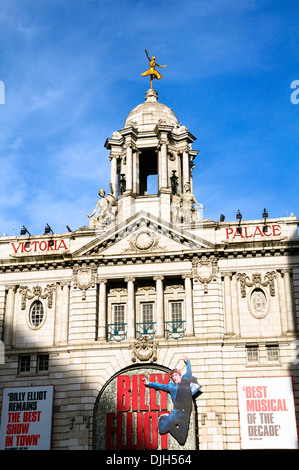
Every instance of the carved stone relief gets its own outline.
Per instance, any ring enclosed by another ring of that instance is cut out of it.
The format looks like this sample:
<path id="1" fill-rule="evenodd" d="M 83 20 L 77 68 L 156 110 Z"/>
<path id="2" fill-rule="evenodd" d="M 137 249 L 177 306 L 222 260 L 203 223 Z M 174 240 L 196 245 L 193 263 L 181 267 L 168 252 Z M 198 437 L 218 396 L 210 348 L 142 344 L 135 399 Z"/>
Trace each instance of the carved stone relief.
<path id="1" fill-rule="evenodd" d="M 146 336 L 142 336 L 141 338 L 135 341 L 131 344 L 132 354 L 132 362 L 136 362 L 137 358 L 141 361 L 148 361 L 155 362 L 157 359 L 157 349 L 158 343 L 152 339 L 151 339 Z"/>
<path id="2" fill-rule="evenodd" d="M 269 302 L 266 294 L 263 289 L 257 288 L 253 288 L 249 295 L 248 296 L 248 301 L 250 313 L 256 318 L 259 319 L 263 318 L 268 314 L 269 306 Z"/>
<path id="3" fill-rule="evenodd" d="M 86 290 L 90 288 L 90 287 L 94 288 L 96 281 L 96 276 L 97 268 L 94 262 L 89 268 L 85 263 L 82 267 L 78 265 L 74 266 L 73 271 L 73 285 L 75 289 L 78 288 L 82 290 L 82 300 L 86 300 Z"/>
<path id="4" fill-rule="evenodd" d="M 251 275 L 251 281 L 249 277 L 246 273 L 239 273 L 236 279 L 240 281 L 241 297 L 246 297 L 246 287 L 251 287 L 255 286 L 256 289 L 263 287 L 269 287 L 269 291 L 271 296 L 275 296 L 275 285 L 274 280 L 276 276 L 276 271 L 268 272 L 264 275 L 264 280 L 262 280 L 262 275 L 259 273 L 255 273 Z"/>
<path id="5" fill-rule="evenodd" d="M 53 296 L 55 289 L 55 284 L 49 284 L 51 285 L 47 285 L 44 289 L 40 286 L 36 285 L 31 289 L 27 286 L 22 286 L 20 287 L 21 297 L 21 309 L 24 310 L 26 309 L 26 302 L 28 298 L 28 300 L 37 299 L 35 300 L 44 299 L 48 299 L 48 308 L 52 308 L 53 304 Z"/>
<path id="6" fill-rule="evenodd" d="M 201 282 L 204 286 L 204 294 L 208 293 L 208 285 L 212 280 L 216 282 L 217 270 L 217 261 L 215 257 L 213 257 L 210 259 L 204 256 L 200 261 L 192 261 L 193 274 L 193 278 L 195 282 Z"/>
<path id="7" fill-rule="evenodd" d="M 158 247 L 160 238 L 154 233 L 146 228 L 142 228 L 135 233 L 134 233 L 132 237 L 128 239 L 129 244 L 129 248 L 125 249 L 124 252 L 132 252 L 140 251 L 138 252 L 159 251 L 164 251 L 166 247 Z"/>

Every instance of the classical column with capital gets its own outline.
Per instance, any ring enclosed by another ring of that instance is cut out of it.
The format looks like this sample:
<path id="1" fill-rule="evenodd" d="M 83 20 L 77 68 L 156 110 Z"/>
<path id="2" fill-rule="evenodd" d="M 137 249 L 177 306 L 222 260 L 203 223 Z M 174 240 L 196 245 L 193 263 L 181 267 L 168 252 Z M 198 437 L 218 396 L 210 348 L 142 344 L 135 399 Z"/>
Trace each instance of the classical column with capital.
<path id="1" fill-rule="evenodd" d="M 117 197 L 117 156 L 112 154 L 112 151 L 110 155 L 111 167 L 111 184 L 113 192 L 114 197 Z"/>
<path id="2" fill-rule="evenodd" d="M 185 149 L 183 152 L 182 159 L 183 157 L 183 191 L 184 189 L 184 185 L 188 182 L 190 182 L 190 171 L 189 160 L 189 156 L 188 149 Z"/>
<path id="3" fill-rule="evenodd" d="M 99 282 L 98 304 L 99 305 L 98 310 L 98 326 L 97 339 L 102 340 L 106 338 L 106 305 L 107 301 L 106 292 L 106 288 L 107 280 L 105 279 L 101 279 L 97 282 Z"/>
<path id="4" fill-rule="evenodd" d="M 161 172 L 160 175 L 160 185 L 159 190 L 168 188 L 168 178 L 167 157 L 167 150 L 168 140 L 163 139 L 162 141 L 161 139 L 160 158 L 160 163 L 159 168 Z"/>
<path id="5" fill-rule="evenodd" d="M 226 335 L 233 335 L 234 333 L 233 321 L 232 302 L 232 294 L 231 289 L 232 273 L 230 272 L 223 272 L 222 274 L 224 278 L 224 289 L 225 307 L 226 331 Z"/>
<path id="6" fill-rule="evenodd" d="M 289 269 L 284 269 L 280 271 L 283 278 L 284 284 L 285 298 L 285 302 L 287 321 L 287 331 L 290 332 L 294 332 L 295 330 L 294 318 L 293 297 L 293 288 L 292 283 L 291 270 Z"/>
<path id="7" fill-rule="evenodd" d="M 125 282 L 127 282 L 127 339 L 131 339 L 135 338 L 135 293 L 134 284 L 135 278 L 131 277 L 127 277 L 126 279 L 125 277 Z"/>
<path id="8" fill-rule="evenodd" d="M 192 279 L 193 275 L 191 274 L 186 274 L 181 277 L 184 279 L 185 289 L 185 301 L 186 323 L 186 336 L 193 336 L 194 334 L 193 308 L 193 298 L 192 283 Z"/>
<path id="9" fill-rule="evenodd" d="M 131 144 L 130 143 L 127 147 L 126 152 L 126 191 L 132 192 L 133 188 L 133 149 Z"/>
<path id="10" fill-rule="evenodd" d="M 160 275 L 153 278 L 156 283 L 156 338 L 160 338 L 164 337 L 164 292 L 163 283 L 164 277 Z"/>
<path id="11" fill-rule="evenodd" d="M 12 345 L 13 327 L 13 323 L 15 303 L 15 296 L 17 288 L 18 287 L 14 285 L 10 285 L 6 287 L 8 291 L 6 302 L 5 318 L 4 327 L 4 339 L 3 337 L 5 347 L 11 347 Z"/>
<path id="12" fill-rule="evenodd" d="M 66 282 L 61 284 L 62 290 L 62 298 L 61 317 L 60 343 L 67 343 L 68 339 L 69 319 L 69 306 L 70 288 L 70 284 Z"/>

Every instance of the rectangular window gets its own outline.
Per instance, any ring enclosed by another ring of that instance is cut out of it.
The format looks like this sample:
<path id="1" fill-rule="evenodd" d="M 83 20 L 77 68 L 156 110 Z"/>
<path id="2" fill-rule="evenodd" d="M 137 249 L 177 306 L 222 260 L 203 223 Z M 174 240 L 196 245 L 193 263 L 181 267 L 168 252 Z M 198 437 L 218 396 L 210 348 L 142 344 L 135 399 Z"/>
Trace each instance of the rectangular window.
<path id="1" fill-rule="evenodd" d="M 107 341 L 121 341 L 125 339 L 126 332 L 125 315 L 125 304 L 112 304 L 111 309 L 112 307 L 112 323 L 107 325 Z"/>
<path id="2" fill-rule="evenodd" d="M 174 321 L 182 321 L 182 302 L 171 302 L 170 305 L 170 312 L 171 320 Z"/>
<path id="3" fill-rule="evenodd" d="M 279 350 L 278 345 L 268 345 L 266 346 L 267 352 L 267 358 L 269 362 L 278 361 L 279 361 Z"/>
<path id="4" fill-rule="evenodd" d="M 123 323 L 124 323 L 125 319 L 125 305 L 123 304 L 114 304 L 112 307 L 113 324 L 114 323 L 118 323 L 116 324 Z"/>
<path id="5" fill-rule="evenodd" d="M 42 354 L 37 356 L 37 372 L 39 372 L 48 371 L 49 367 L 49 355 L 47 354 Z"/>
<path id="6" fill-rule="evenodd" d="M 24 355 L 19 357 L 18 368 L 18 373 L 30 372 L 30 355 Z"/>
<path id="7" fill-rule="evenodd" d="M 169 321 L 165 322 L 165 335 L 166 339 L 176 339 L 184 337 L 184 331 L 183 310 L 183 302 L 179 301 L 171 301 L 169 304 Z"/>
<path id="8" fill-rule="evenodd" d="M 258 346 L 246 346 L 247 352 L 247 362 L 258 362 L 259 360 L 259 350 Z"/>
<path id="9" fill-rule="evenodd" d="M 142 319 L 143 323 L 148 323 L 153 322 L 153 303 L 143 303 L 142 306 Z"/>

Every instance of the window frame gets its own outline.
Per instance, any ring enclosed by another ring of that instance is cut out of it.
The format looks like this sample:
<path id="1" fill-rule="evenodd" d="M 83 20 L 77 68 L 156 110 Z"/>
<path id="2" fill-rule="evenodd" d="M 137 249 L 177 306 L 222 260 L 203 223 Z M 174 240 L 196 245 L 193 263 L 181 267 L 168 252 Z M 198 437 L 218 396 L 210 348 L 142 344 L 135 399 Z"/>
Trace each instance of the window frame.
<path id="1" fill-rule="evenodd" d="M 40 299 L 36 299 L 30 304 L 28 312 L 28 320 L 29 324 L 32 329 L 36 330 L 42 327 L 45 322 L 46 318 L 46 309 L 43 303 Z M 36 318 L 41 315 L 41 319 L 38 323 L 33 320 L 33 309 L 38 305 L 42 308 L 42 312 L 40 313 L 39 311 L 36 315 Z"/>

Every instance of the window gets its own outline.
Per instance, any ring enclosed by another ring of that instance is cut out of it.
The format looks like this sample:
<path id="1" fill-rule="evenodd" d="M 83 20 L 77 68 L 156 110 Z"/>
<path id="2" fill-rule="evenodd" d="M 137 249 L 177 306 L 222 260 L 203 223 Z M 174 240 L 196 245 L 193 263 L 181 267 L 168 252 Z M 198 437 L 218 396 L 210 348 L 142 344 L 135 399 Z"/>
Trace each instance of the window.
<path id="1" fill-rule="evenodd" d="M 259 360 L 259 350 L 258 346 L 254 345 L 246 346 L 247 352 L 247 362 L 258 362 Z"/>
<path id="2" fill-rule="evenodd" d="M 278 361 L 279 361 L 279 350 L 278 345 L 268 345 L 266 346 L 267 352 L 267 358 L 269 362 Z"/>
<path id="3" fill-rule="evenodd" d="M 18 366 L 18 373 L 30 372 L 30 355 L 23 355 L 19 357 Z"/>
<path id="4" fill-rule="evenodd" d="M 170 302 L 169 307 L 169 315 L 170 321 L 165 322 L 165 335 L 166 339 L 176 339 L 184 337 L 184 332 L 183 309 L 183 303 L 180 301 L 173 301 L 175 302 Z"/>
<path id="5" fill-rule="evenodd" d="M 48 371 L 49 365 L 49 355 L 47 354 L 42 354 L 37 356 L 37 372 L 41 372 Z"/>
<path id="6" fill-rule="evenodd" d="M 151 338 L 154 338 L 155 333 L 154 312 L 154 303 L 150 302 L 151 303 L 141 303 L 140 306 L 141 311 L 140 314 L 141 321 L 140 323 L 136 323 L 136 338 L 139 339 L 140 337 L 145 335 Z"/>
<path id="7" fill-rule="evenodd" d="M 118 323 L 116 324 L 124 323 L 124 304 L 115 304 L 112 306 L 113 312 L 113 323 Z"/>
<path id="8" fill-rule="evenodd" d="M 149 323 L 153 322 L 153 303 L 143 303 L 142 306 L 142 319 L 143 323 Z"/>
<path id="9" fill-rule="evenodd" d="M 174 321 L 182 321 L 182 302 L 172 302 L 170 303 L 171 309 L 170 313 L 171 315 L 171 320 Z"/>
<path id="10" fill-rule="evenodd" d="M 125 304 L 113 304 L 112 307 L 112 323 L 107 325 L 107 341 L 121 341 L 125 339 L 126 331 L 125 332 L 126 327 L 125 320 Z"/>
<path id="11" fill-rule="evenodd" d="M 40 326 L 43 321 L 44 317 L 44 310 L 43 305 L 41 301 L 35 301 L 32 305 L 30 311 L 29 317 L 30 323 L 32 326 L 36 328 Z"/>

